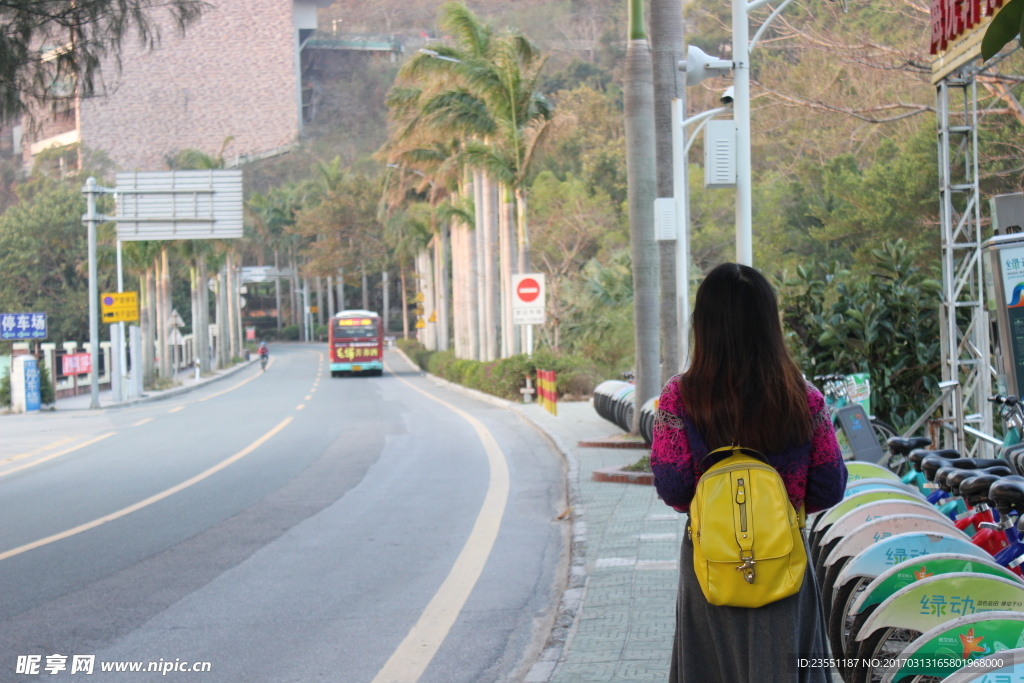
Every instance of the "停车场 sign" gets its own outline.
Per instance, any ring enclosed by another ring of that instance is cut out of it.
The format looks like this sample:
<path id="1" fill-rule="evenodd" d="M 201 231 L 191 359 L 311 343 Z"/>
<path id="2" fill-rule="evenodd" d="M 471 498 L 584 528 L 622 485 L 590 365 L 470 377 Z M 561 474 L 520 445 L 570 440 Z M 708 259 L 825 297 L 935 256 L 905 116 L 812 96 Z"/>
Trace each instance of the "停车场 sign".
<path id="1" fill-rule="evenodd" d="M 47 314 L 42 312 L 33 312 L 29 313 L 0 313 L 0 340 L 8 341 L 17 340 L 32 340 L 45 339 L 47 335 Z"/>

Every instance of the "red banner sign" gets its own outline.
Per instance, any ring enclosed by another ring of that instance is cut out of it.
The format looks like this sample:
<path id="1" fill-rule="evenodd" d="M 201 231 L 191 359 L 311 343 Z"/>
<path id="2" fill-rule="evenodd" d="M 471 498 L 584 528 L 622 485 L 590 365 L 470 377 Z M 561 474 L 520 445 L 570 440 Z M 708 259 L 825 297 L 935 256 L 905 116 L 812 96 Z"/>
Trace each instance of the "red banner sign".
<path id="1" fill-rule="evenodd" d="M 87 374 L 91 372 L 91 354 L 87 353 L 75 353 L 62 356 L 62 374 L 65 376 Z"/>
<path id="2" fill-rule="evenodd" d="M 931 0 L 931 30 L 930 53 L 934 55 L 943 51 L 960 36 L 970 31 L 985 17 L 992 16 L 1003 4 L 1003 0 Z"/>

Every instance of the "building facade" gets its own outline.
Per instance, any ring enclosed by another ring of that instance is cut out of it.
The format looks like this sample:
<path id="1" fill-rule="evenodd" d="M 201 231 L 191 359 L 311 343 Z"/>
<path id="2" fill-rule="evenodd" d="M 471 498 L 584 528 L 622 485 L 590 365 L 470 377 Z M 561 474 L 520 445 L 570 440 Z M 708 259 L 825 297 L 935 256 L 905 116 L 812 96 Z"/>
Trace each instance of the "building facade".
<path id="1" fill-rule="evenodd" d="M 107 68 L 100 94 L 79 101 L 68 110 L 40 117 L 23 127 L 21 146 L 26 162 L 45 149 L 76 144 L 105 153 L 122 170 L 166 170 L 168 158 L 189 147 L 214 155 L 232 137 L 224 152 L 229 163 L 248 158 L 261 158 L 287 149 L 295 143 L 302 127 L 301 56 L 304 41 L 317 29 L 317 8 L 329 6 L 332 0 L 215 0 L 199 22 L 180 35 L 167 15 L 156 17 L 162 26 L 160 45 L 148 51 L 130 39 L 123 44 L 120 69 Z"/>

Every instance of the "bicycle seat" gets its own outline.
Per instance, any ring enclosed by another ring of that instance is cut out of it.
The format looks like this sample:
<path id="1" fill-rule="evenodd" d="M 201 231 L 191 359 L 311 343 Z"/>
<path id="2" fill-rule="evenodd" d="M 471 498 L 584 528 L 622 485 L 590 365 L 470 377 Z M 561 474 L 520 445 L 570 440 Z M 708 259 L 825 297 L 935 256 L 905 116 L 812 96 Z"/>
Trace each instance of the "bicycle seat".
<path id="1" fill-rule="evenodd" d="M 907 457 L 908 460 L 913 466 L 916 471 L 922 471 L 921 464 L 925 457 L 936 456 L 944 458 L 948 460 L 954 460 L 960 458 L 959 452 L 954 449 L 945 449 L 935 450 L 919 448 L 911 451 Z"/>
<path id="2" fill-rule="evenodd" d="M 931 439 L 927 437 L 890 437 L 886 442 L 891 452 L 905 456 L 915 449 L 924 449 L 931 444 Z"/>
<path id="3" fill-rule="evenodd" d="M 1011 470 L 1006 464 L 982 469 L 956 471 L 947 475 L 946 484 L 953 495 L 958 495 L 966 498 L 966 494 L 960 487 L 962 483 L 972 478 L 993 477 L 987 484 L 990 485 L 999 478 L 1013 474 Z"/>
<path id="4" fill-rule="evenodd" d="M 935 455 L 931 455 L 924 458 L 921 464 L 921 468 L 929 481 L 934 481 L 938 484 L 938 473 L 942 468 L 959 469 L 975 469 L 974 462 L 969 459 L 950 459 Z"/>
<path id="5" fill-rule="evenodd" d="M 988 498 L 996 507 L 1002 516 L 1015 510 L 1019 513 L 1024 512 L 1024 477 L 1013 475 L 1009 477 L 1004 477 L 991 484 L 989 491 Z"/>
<path id="6" fill-rule="evenodd" d="M 943 466 L 933 473 L 933 480 L 939 489 L 949 493 L 950 489 L 947 483 L 947 477 L 951 474 L 962 471 L 962 469 L 949 466 Z"/>
<path id="7" fill-rule="evenodd" d="M 974 474 L 963 479 L 959 483 L 958 487 L 960 494 L 968 505 L 974 505 L 990 500 L 990 488 L 1001 480 L 1001 476 L 994 474 Z"/>
<path id="8" fill-rule="evenodd" d="M 975 466 L 974 468 L 978 470 L 993 467 L 1005 467 L 1009 468 L 1010 464 L 1004 459 L 991 459 L 969 458 L 963 458 L 960 460 L 969 460 L 973 461 Z"/>

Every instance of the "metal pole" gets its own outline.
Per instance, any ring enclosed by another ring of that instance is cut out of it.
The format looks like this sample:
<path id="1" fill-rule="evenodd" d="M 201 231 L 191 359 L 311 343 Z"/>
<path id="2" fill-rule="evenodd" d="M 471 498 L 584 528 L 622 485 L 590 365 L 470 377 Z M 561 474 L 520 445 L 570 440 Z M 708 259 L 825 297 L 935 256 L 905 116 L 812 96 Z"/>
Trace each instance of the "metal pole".
<path id="1" fill-rule="evenodd" d="M 88 288 L 89 298 L 89 322 L 91 367 L 90 384 L 90 409 L 100 409 L 99 396 L 99 370 L 98 366 L 99 350 L 98 289 L 96 245 L 96 204 L 95 195 L 97 191 L 96 179 L 91 177 L 87 179 L 84 191 L 87 197 L 88 259 L 89 284 Z"/>
<path id="2" fill-rule="evenodd" d="M 673 191 L 676 207 L 676 282 L 677 318 L 680 328 L 678 338 L 678 356 L 681 373 L 688 367 L 689 313 L 689 227 L 687 174 L 685 149 L 686 141 L 684 100 L 677 98 L 672 100 L 671 109 L 672 123 Z"/>
<path id="3" fill-rule="evenodd" d="M 752 266 L 752 217 L 750 109 L 749 74 L 750 73 L 747 4 L 746 0 L 732 0 L 732 58 L 734 62 L 733 76 L 734 98 L 734 121 L 736 129 L 737 163 L 736 206 L 736 259 L 738 263 Z"/>
<path id="4" fill-rule="evenodd" d="M 120 359 L 120 384 L 122 388 L 122 396 L 125 394 L 127 373 L 128 373 L 127 356 L 125 346 L 127 338 L 125 322 L 118 322 L 118 339 L 117 341 Z M 123 293 L 124 280 L 122 254 L 122 242 L 117 239 L 116 246 L 117 277 L 118 283 L 118 293 Z"/>
<path id="5" fill-rule="evenodd" d="M 382 273 L 383 309 L 383 330 L 385 334 L 388 332 L 389 326 L 389 284 L 388 273 L 385 269 Z"/>
<path id="6" fill-rule="evenodd" d="M 531 324 L 525 326 L 526 328 L 526 353 L 528 356 L 532 356 L 534 345 L 533 336 L 534 328 L 535 327 Z"/>
<path id="7" fill-rule="evenodd" d="M 309 309 L 310 308 L 309 299 L 309 279 L 304 277 L 303 282 L 302 296 L 303 304 L 304 335 L 304 341 L 307 342 L 311 341 L 311 332 L 310 328 L 312 323 L 312 315 Z"/>

